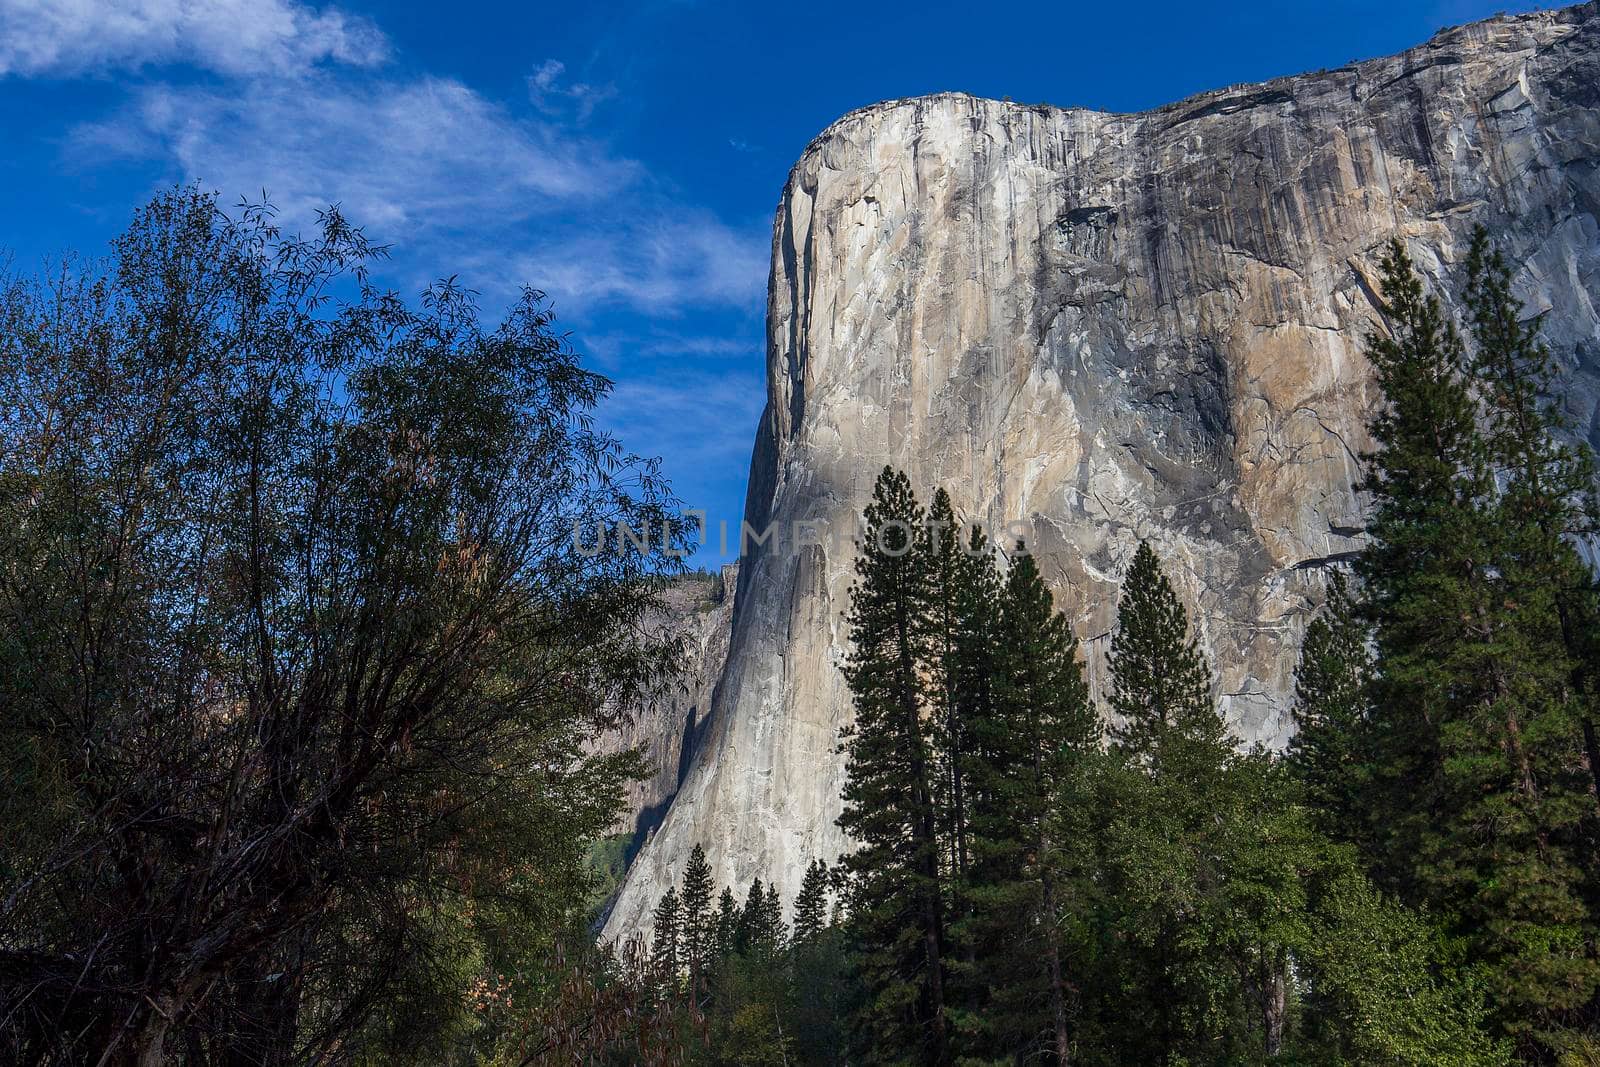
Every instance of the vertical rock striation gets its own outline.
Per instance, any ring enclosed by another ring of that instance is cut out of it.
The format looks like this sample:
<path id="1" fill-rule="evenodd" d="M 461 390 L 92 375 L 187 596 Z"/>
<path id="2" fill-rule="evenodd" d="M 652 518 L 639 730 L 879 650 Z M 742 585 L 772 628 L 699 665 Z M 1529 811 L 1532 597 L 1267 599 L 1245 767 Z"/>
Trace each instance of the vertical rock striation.
<path id="1" fill-rule="evenodd" d="M 1363 519 L 1354 485 L 1374 393 L 1359 341 L 1374 320 L 1376 258 L 1385 239 L 1399 235 L 1435 279 L 1451 278 L 1474 223 L 1488 224 L 1521 268 L 1518 285 L 1567 370 L 1567 400 L 1585 435 L 1600 441 L 1600 230 L 1600 12 L 1592 4 L 1462 26 L 1396 57 L 1209 94 L 1132 116 L 1019 105 L 950 94 L 882 103 L 844 116 L 809 146 L 789 176 L 775 220 L 768 311 L 768 399 L 754 451 L 746 515 L 756 529 L 776 522 L 780 536 L 743 561 L 730 650 L 705 737 L 660 829 L 634 865 L 606 930 L 612 937 L 639 929 L 697 841 L 723 883 L 763 877 L 791 901 L 809 859 L 832 859 L 846 844 L 835 826 L 844 766 L 836 744 L 850 707 L 840 671 L 853 555 L 849 534 L 883 464 L 905 468 L 919 487 L 946 486 L 963 514 L 997 527 L 1023 519 L 1044 571 L 1099 663 L 1122 569 L 1140 538 L 1153 542 L 1190 604 L 1221 681 L 1220 700 L 1240 737 L 1281 745 L 1298 640 L 1329 563 L 1357 550 Z M 835 544 L 794 545 L 794 523 L 818 522 L 843 535 Z"/>

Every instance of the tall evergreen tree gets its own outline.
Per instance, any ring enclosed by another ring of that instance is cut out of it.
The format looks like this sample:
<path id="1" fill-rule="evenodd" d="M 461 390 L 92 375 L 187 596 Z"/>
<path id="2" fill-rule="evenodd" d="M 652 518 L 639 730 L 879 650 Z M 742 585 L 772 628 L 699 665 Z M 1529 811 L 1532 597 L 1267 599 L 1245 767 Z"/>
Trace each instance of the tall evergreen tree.
<path id="1" fill-rule="evenodd" d="M 1074 977 L 1068 974 L 1063 936 L 1069 904 L 1077 907 L 1092 878 L 1080 825 L 1089 805 L 1090 765 L 1098 750 L 1099 722 L 1083 677 L 1076 640 L 1065 617 L 1054 611 L 1052 599 L 1032 556 L 1021 543 L 1001 596 L 996 629 L 993 713 L 973 720 L 975 785 L 973 821 L 976 976 L 990 994 L 982 1007 L 984 1055 L 1021 1056 L 1036 1048 L 1048 1048 L 1055 1063 L 1069 1062 L 1073 1039 L 1069 1022 Z"/>
<path id="2" fill-rule="evenodd" d="M 736 951 L 740 916 L 740 911 L 737 901 L 730 888 L 724 887 L 720 896 L 715 925 L 715 954 L 718 959 L 726 959 Z"/>
<path id="3" fill-rule="evenodd" d="M 970 571 L 964 555 L 961 534 L 948 493 L 942 487 L 936 491 L 927 515 L 927 536 L 917 543 L 924 556 L 928 586 L 929 695 L 934 724 L 934 749 L 939 766 L 940 790 L 937 800 L 948 845 L 949 865 L 958 882 L 967 867 L 965 772 L 966 729 L 962 703 L 969 693 L 963 654 L 967 652 L 964 585 Z"/>
<path id="4" fill-rule="evenodd" d="M 1231 747 L 1227 732 L 1211 696 L 1214 679 L 1196 639 L 1190 636 L 1188 615 L 1148 544 L 1141 542 L 1125 577 L 1118 607 L 1118 629 L 1112 640 L 1109 659 L 1111 683 L 1110 710 L 1122 719 L 1114 734 L 1118 745 L 1141 761 L 1158 777 L 1168 769 L 1167 764 L 1184 759 L 1198 759 L 1203 766 L 1215 762 L 1217 753 Z"/>
<path id="5" fill-rule="evenodd" d="M 1358 565 L 1382 669 L 1376 680 L 1372 733 L 1376 754 L 1371 767 L 1371 798 L 1385 831 L 1375 865 L 1380 882 L 1416 901 L 1427 896 L 1415 882 L 1413 866 L 1436 803 L 1441 763 L 1440 728 L 1450 680 L 1435 668 L 1473 610 L 1463 597 L 1465 578 L 1483 568 L 1481 502 L 1488 488 L 1475 422 L 1476 409 L 1464 380 L 1465 349 L 1437 299 L 1427 294 L 1403 246 L 1392 241 L 1381 262 L 1386 325 L 1368 335 L 1366 352 L 1386 401 L 1370 425 L 1377 448 L 1367 459 L 1363 488 L 1373 496 L 1368 545 Z"/>
<path id="6" fill-rule="evenodd" d="M 1127 1038 L 1122 1057 L 1165 1063 L 1178 1056 L 1205 1059 L 1244 1053 L 1244 1039 L 1235 1022 L 1243 996 L 1237 954 L 1232 951 L 1229 872 L 1249 831 L 1247 815 L 1258 793 L 1260 762 L 1242 763 L 1212 699 L 1211 670 L 1190 631 L 1188 614 L 1148 545 L 1141 544 L 1125 576 L 1110 656 L 1110 705 L 1123 721 L 1116 731 L 1114 751 L 1123 763 L 1111 786 L 1112 818 L 1107 829 L 1108 888 L 1120 945 L 1117 959 L 1128 1000 L 1122 1011 L 1148 1016 L 1148 1025 Z"/>
<path id="7" fill-rule="evenodd" d="M 1507 584 L 1517 586 L 1516 602 L 1525 618 L 1556 619 L 1566 657 L 1545 656 L 1550 670 L 1566 667 L 1596 798 L 1600 801 L 1600 744 L 1596 741 L 1597 685 L 1600 677 L 1600 585 L 1576 549 L 1576 541 L 1600 530 L 1600 507 L 1593 454 L 1581 441 L 1569 444 L 1575 426 L 1557 401 L 1559 367 L 1539 334 L 1540 317 L 1524 320 L 1522 303 L 1512 293 L 1512 271 L 1481 225 L 1473 234 L 1464 299 L 1476 348 L 1468 367 L 1486 410 L 1486 443 L 1490 465 L 1503 487 L 1496 511 L 1497 529 L 1507 538 L 1515 564 L 1503 573 Z"/>
<path id="8" fill-rule="evenodd" d="M 1293 708 L 1296 730 L 1288 749 L 1288 761 L 1304 789 L 1306 802 L 1319 828 L 1335 839 L 1369 846 L 1373 832 L 1368 778 L 1371 693 L 1375 667 L 1370 649 L 1370 633 L 1343 572 L 1335 571 L 1330 579 L 1324 608 L 1307 628 L 1295 677 L 1295 701 Z"/>
<path id="9" fill-rule="evenodd" d="M 833 880 L 828 866 L 819 860 L 812 860 L 797 898 L 790 952 L 794 994 L 793 1032 L 799 1061 L 810 1064 L 841 1064 L 845 1051 L 844 1029 L 849 985 L 846 972 L 847 965 L 840 927 L 830 918 L 829 897 Z"/>
<path id="10" fill-rule="evenodd" d="M 651 970 L 653 979 L 665 987 L 675 990 L 681 974 L 680 940 L 681 916 L 676 888 L 669 886 L 660 899 L 654 911 L 653 920 L 654 927 L 651 954 Z"/>
<path id="11" fill-rule="evenodd" d="M 932 726 L 932 749 L 939 772 L 939 828 L 945 839 L 947 939 L 945 954 L 947 978 L 946 1001 L 951 1008 L 953 1028 L 970 1029 L 982 1021 L 973 1008 L 982 995 L 973 972 L 975 949 L 971 881 L 972 847 L 969 828 L 974 802 L 968 782 L 974 757 L 971 725 L 992 716 L 996 625 L 1000 587 L 995 555 L 979 527 L 959 528 L 947 493 L 939 488 L 928 515 L 929 536 L 921 543 L 926 552 L 930 599 L 928 646 Z"/>
<path id="12" fill-rule="evenodd" d="M 827 911 L 829 878 L 827 865 L 820 860 L 813 860 L 807 869 L 800 892 L 796 899 L 793 939 L 796 944 L 808 941 L 820 934 L 829 923 Z"/>
<path id="13" fill-rule="evenodd" d="M 756 939 L 759 914 L 764 897 L 764 884 L 758 876 L 752 882 L 739 909 L 735 939 L 735 952 L 748 956 L 751 952 Z"/>
<path id="14" fill-rule="evenodd" d="M 761 945 L 769 957 L 775 957 L 787 947 L 788 939 L 788 929 L 783 920 L 782 902 L 775 885 L 769 883 L 762 901 L 762 906 L 759 914 L 758 935 Z"/>
<path id="15" fill-rule="evenodd" d="M 1581 861 L 1594 808 L 1582 770 L 1582 711 L 1577 670 L 1562 627 L 1562 592 L 1586 584 L 1560 546 L 1582 488 L 1571 480 L 1583 466 L 1547 439 L 1553 426 L 1536 395 L 1548 378 L 1548 358 L 1510 295 L 1509 273 L 1479 237 L 1470 260 L 1466 294 L 1475 345 L 1471 360 L 1397 243 L 1384 261 L 1384 293 L 1391 332 L 1373 335 L 1368 350 L 1389 404 L 1374 422 L 1368 484 L 1375 497 L 1370 547 L 1363 562 L 1381 661 L 1375 766 L 1390 785 L 1388 814 L 1403 831 L 1383 868 L 1410 897 L 1448 919 L 1486 969 L 1502 1023 L 1529 1057 L 1563 1042 L 1561 1031 L 1600 989 L 1600 972 Z"/>
<path id="16" fill-rule="evenodd" d="M 692 995 L 698 997 L 704 994 L 715 955 L 717 920 L 712 904 L 715 887 L 702 847 L 697 843 L 693 847 L 685 870 L 680 898 L 681 918 L 681 951 L 688 973 Z"/>
<path id="17" fill-rule="evenodd" d="M 839 825 L 858 846 L 841 861 L 848 874 L 849 919 L 861 980 L 869 1000 L 860 1021 L 869 1056 L 881 1058 L 912 1056 L 930 1063 L 948 1063 L 950 1046 L 945 991 L 945 888 L 941 880 L 938 784 L 925 690 L 929 597 L 926 556 L 916 543 L 925 530 L 925 515 L 904 475 L 885 467 L 867 507 L 849 614 L 852 648 L 844 673 L 854 699 L 856 721 L 846 740 L 847 776 Z"/>

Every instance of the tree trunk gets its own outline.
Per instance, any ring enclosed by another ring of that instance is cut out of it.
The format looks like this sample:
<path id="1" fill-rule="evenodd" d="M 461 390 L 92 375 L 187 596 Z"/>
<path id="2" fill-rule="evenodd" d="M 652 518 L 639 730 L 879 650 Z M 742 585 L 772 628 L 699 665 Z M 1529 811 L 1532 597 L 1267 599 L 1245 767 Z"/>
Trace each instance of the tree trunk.
<path id="1" fill-rule="evenodd" d="M 1269 1058 L 1278 1055 L 1282 1048 L 1285 1025 L 1287 1001 L 1286 989 L 1285 962 L 1280 955 L 1270 962 L 1263 984 L 1262 995 L 1263 1021 L 1265 1040 L 1265 1053 Z"/>
<path id="2" fill-rule="evenodd" d="M 933 1062 L 937 1064 L 949 1063 L 942 967 L 943 942 L 943 925 L 938 878 L 938 854 L 934 815 L 926 782 L 925 763 L 919 755 L 915 761 L 923 799 L 920 831 L 921 873 L 924 879 L 923 904 L 923 918 L 930 1019 L 933 1041 Z"/>
<path id="3" fill-rule="evenodd" d="M 1043 880 L 1043 904 L 1048 932 L 1046 938 L 1051 1007 L 1057 1062 L 1060 1067 L 1066 1067 L 1070 1062 L 1070 1035 L 1068 1023 L 1065 982 L 1055 930 L 1056 908 L 1053 880 L 1045 873 Z"/>
<path id="4" fill-rule="evenodd" d="M 897 610 L 898 694 L 906 740 L 911 747 L 912 802 L 915 808 L 913 827 L 917 852 L 915 866 L 923 880 L 921 904 L 929 1019 L 933 1045 L 931 1062 L 942 1065 L 949 1062 L 942 968 L 942 921 L 938 875 L 939 858 L 936 814 L 927 756 L 923 741 L 923 725 L 917 691 L 916 663 L 912 650 L 910 618 L 902 601 Z"/>
<path id="5" fill-rule="evenodd" d="M 148 1016 L 135 1041 L 133 1062 L 139 1067 L 160 1067 L 166 1062 L 165 1047 L 166 1036 L 170 1028 L 175 1004 L 172 997 L 164 995 L 147 999 L 150 1010 Z"/>

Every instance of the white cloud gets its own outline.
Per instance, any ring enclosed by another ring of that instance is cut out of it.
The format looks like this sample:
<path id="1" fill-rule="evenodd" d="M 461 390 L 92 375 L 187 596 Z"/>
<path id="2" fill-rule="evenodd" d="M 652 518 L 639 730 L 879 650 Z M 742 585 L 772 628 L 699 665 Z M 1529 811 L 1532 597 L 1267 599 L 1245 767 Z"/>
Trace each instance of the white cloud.
<path id="1" fill-rule="evenodd" d="M 637 179 L 638 166 L 579 139 L 561 137 L 548 128 L 519 121 L 466 86 L 452 80 L 427 78 L 406 82 L 366 79 L 352 81 L 315 73 L 299 79 L 257 79 L 244 92 L 158 85 L 140 90 L 131 107 L 108 122 L 79 128 L 72 141 L 80 156 L 114 154 L 172 158 L 184 176 L 232 196 L 267 190 L 287 219 L 304 222 L 315 208 L 339 201 L 352 219 L 397 239 L 406 231 L 479 225 L 490 229 L 557 203 L 582 203 L 614 194 Z"/>
<path id="2" fill-rule="evenodd" d="M 575 237 L 544 253 L 536 253 L 522 260 L 523 270 L 546 288 L 591 304 L 617 300 L 650 310 L 667 311 L 684 304 L 719 304 L 755 307 L 766 287 L 768 254 L 762 233 L 739 231 L 702 212 L 685 212 L 679 205 L 657 203 L 636 222 Z"/>
<path id="3" fill-rule="evenodd" d="M 394 245 L 398 275 L 408 287 L 454 271 L 495 300 L 526 282 L 585 312 L 608 303 L 667 314 L 692 306 L 722 306 L 757 312 L 767 273 L 767 238 L 762 229 L 732 227 L 655 180 L 645 167 L 580 129 L 591 109 L 615 91 L 569 80 L 560 60 L 545 61 L 527 80 L 536 109 L 519 115 L 453 78 L 390 75 L 370 68 L 386 56 L 388 44 L 377 27 L 330 7 L 316 8 L 290 0 L 134 0 L 114 10 L 83 0 L 1 0 L 0 71 L 60 73 L 168 61 L 207 66 L 221 79 L 168 78 L 135 85 L 119 112 L 71 131 L 67 151 L 82 165 L 95 166 L 109 158 L 165 161 L 172 177 L 217 190 L 227 203 L 266 192 L 290 230 L 309 226 L 315 210 L 335 202 L 376 240 Z"/>
<path id="4" fill-rule="evenodd" d="M 585 311 L 608 303 L 667 313 L 687 306 L 734 306 L 755 312 L 766 284 L 768 238 L 761 227 L 737 228 L 661 189 L 642 165 L 559 125 L 521 119 L 456 81 L 434 78 L 405 81 L 314 73 L 291 79 L 252 79 L 228 88 L 158 85 L 140 88 L 124 112 L 74 131 L 69 148 L 84 163 L 112 156 L 171 160 L 180 177 L 220 191 L 226 201 L 266 191 L 288 227 L 306 226 L 317 209 L 337 201 L 348 217 L 412 262 L 424 256 L 434 274 L 462 270 L 464 279 L 494 297 L 526 281 Z"/>
<path id="5" fill-rule="evenodd" d="M 66 75 L 116 68 L 136 68 L 149 64 L 187 63 L 225 75 L 300 72 L 324 61 L 369 68 L 387 60 L 390 49 L 386 37 L 371 21 L 330 7 L 319 9 L 289 0 L 0 0 L 0 75 Z"/>
<path id="6" fill-rule="evenodd" d="M 584 82 L 562 84 L 566 69 L 565 64 L 558 60 L 548 59 L 527 78 L 530 101 L 546 114 L 560 114 L 563 104 L 569 104 L 575 109 L 578 122 L 586 122 L 598 105 L 615 97 L 618 93 L 614 85 L 595 86 Z"/>

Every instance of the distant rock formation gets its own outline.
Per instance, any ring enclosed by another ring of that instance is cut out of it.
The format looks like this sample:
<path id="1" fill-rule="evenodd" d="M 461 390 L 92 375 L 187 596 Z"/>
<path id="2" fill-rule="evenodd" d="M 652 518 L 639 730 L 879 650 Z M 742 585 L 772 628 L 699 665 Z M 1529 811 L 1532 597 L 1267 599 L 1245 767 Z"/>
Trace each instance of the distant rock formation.
<path id="1" fill-rule="evenodd" d="M 638 748 L 654 772 L 650 778 L 630 784 L 626 790 L 626 813 L 613 832 L 630 835 L 629 855 L 641 848 L 659 825 L 688 773 L 696 746 L 704 736 L 716 686 L 721 678 L 728 650 L 738 566 L 730 563 L 717 574 L 691 573 L 675 579 L 662 593 L 663 610 L 645 621 L 652 631 L 675 635 L 682 643 L 682 673 L 662 691 L 628 712 L 618 728 L 596 740 L 594 751 L 613 752 Z"/>
<path id="2" fill-rule="evenodd" d="M 741 566 L 729 656 L 685 780 L 629 875 L 606 928 L 611 937 L 639 929 L 698 841 L 720 882 L 741 885 L 759 875 L 792 902 L 807 861 L 841 852 L 839 730 L 851 714 L 841 672 L 854 523 L 883 464 L 906 469 L 918 487 L 947 486 L 960 512 L 996 527 L 1024 519 L 1043 569 L 1099 665 L 1121 573 L 1139 539 L 1151 540 L 1189 603 L 1221 681 L 1221 703 L 1240 738 L 1281 745 L 1299 637 L 1320 595 L 1327 565 L 1358 550 L 1364 518 L 1354 487 L 1374 392 L 1360 341 L 1375 320 L 1375 266 L 1383 241 L 1398 235 L 1436 281 L 1453 278 L 1472 225 L 1486 223 L 1521 269 L 1516 282 L 1567 371 L 1566 400 L 1587 435 L 1600 441 L 1600 13 L 1593 4 L 1454 28 L 1399 56 L 1212 93 L 1140 114 L 1120 115 L 943 95 L 877 104 L 841 118 L 808 147 L 790 175 L 775 220 L 768 312 L 768 400 L 754 449 L 746 517 L 755 529 L 812 520 L 844 535 L 836 544 L 795 547 L 787 535 L 754 551 Z"/>

